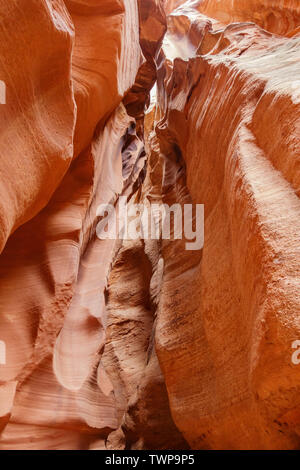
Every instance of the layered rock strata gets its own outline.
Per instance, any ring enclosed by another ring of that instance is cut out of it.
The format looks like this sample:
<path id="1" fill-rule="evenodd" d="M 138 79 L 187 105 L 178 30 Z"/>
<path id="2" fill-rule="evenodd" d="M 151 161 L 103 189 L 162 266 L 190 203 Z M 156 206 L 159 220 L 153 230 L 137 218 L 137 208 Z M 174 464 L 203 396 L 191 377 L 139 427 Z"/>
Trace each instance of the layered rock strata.
<path id="1" fill-rule="evenodd" d="M 0 342 L 6 346 L 6 364 L 0 363 L 0 449 L 294 449 L 300 447 L 299 395 L 300 367 L 292 362 L 292 344 L 300 338 L 300 173 L 299 169 L 300 105 L 300 6 L 293 0 L 214 1 L 106 0 L 0 0 L 0 27 L 1 47 L 0 78 L 6 84 L 6 104 L 1 106 L 0 297 Z M 118 208 L 121 196 L 130 204 L 205 204 L 205 240 L 202 250 L 186 251 L 185 240 L 146 239 L 126 240 L 99 240 L 96 229 L 99 222 L 99 205 L 109 203 Z M 32 44 L 34 55 L 25 50 L 25 43 Z"/>

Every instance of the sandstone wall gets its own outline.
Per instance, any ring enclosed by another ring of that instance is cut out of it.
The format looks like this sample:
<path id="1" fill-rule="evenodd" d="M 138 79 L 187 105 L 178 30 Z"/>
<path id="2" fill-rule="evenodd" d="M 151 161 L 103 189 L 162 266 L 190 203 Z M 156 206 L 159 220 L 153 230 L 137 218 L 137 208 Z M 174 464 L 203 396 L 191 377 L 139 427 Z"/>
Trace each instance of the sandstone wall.
<path id="1" fill-rule="evenodd" d="M 293 341 L 300 340 L 300 159 L 299 148 L 300 126 L 300 9 L 298 0 L 206 1 L 112 0 L 0 0 L 0 78 L 6 85 L 6 105 L 0 104 L 0 340 L 6 342 L 6 364 L 0 364 L 0 449 L 297 449 L 300 444 L 300 367 L 291 362 Z M 186 251 L 184 240 L 100 240 L 96 235 L 99 204 L 117 204 L 120 196 L 126 196 L 129 203 L 205 204 L 205 244 L 200 251 Z"/>

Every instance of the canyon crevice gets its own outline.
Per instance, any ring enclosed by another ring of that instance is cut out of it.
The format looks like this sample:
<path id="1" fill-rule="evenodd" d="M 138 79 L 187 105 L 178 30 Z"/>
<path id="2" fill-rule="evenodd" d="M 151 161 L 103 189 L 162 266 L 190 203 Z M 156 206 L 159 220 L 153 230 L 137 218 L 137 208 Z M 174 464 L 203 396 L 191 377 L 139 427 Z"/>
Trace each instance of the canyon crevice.
<path id="1" fill-rule="evenodd" d="M 6 349 L 5 362 L 0 360 L 0 449 L 300 449 L 300 366 L 291 361 L 294 341 L 300 341 L 300 9 L 299 0 L 0 0 L 0 79 L 6 85 L 6 103 L 0 105 L 0 340 Z M 186 250 L 185 239 L 163 239 L 159 215 L 155 221 L 159 236 L 152 239 L 100 239 L 97 235 L 100 205 L 112 205 L 119 211 L 121 200 L 147 207 L 154 205 L 204 204 L 204 243 L 200 250 Z"/>

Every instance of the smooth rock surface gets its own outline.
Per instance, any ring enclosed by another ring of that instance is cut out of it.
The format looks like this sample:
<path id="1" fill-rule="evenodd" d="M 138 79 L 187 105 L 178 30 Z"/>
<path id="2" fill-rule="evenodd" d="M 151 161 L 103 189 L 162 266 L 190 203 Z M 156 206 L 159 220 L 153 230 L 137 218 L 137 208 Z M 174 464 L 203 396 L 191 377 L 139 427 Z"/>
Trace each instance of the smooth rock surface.
<path id="1" fill-rule="evenodd" d="M 293 343 L 300 339 L 300 60 L 300 8 L 298 0 L 180 0 L 0 0 L 0 79 L 6 87 L 6 104 L 0 104 L 0 344 L 5 346 L 6 358 L 0 357 L 0 449 L 298 449 L 300 445 L 300 366 L 292 362 Z M 112 204 L 120 214 L 120 196 L 149 208 L 153 204 L 205 204 L 205 240 L 201 250 L 186 251 L 185 240 L 152 239 L 120 240 L 99 239 L 100 204 Z"/>

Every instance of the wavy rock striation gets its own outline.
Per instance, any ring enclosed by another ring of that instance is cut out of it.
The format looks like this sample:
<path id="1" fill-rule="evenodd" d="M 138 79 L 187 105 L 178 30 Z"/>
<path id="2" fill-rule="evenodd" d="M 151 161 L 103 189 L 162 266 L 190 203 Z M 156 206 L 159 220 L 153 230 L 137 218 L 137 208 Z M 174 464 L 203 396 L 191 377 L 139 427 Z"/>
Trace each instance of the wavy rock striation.
<path id="1" fill-rule="evenodd" d="M 6 346 L 6 363 L 0 360 L 0 449 L 295 449 L 300 447 L 300 367 L 291 361 L 293 341 L 300 340 L 300 170 L 299 138 L 300 132 L 299 2 L 291 0 L 178 1 L 142 0 L 0 0 L 0 79 L 6 84 L 6 104 L 1 106 L 0 164 L 1 174 L 0 247 L 0 342 Z M 185 240 L 109 240 L 96 237 L 100 203 L 118 205 L 121 195 L 131 204 L 205 204 L 205 243 L 200 251 L 185 250 Z M 30 42 L 37 52 L 30 55 L 23 45 Z"/>
<path id="2" fill-rule="evenodd" d="M 299 55 L 299 38 L 286 38 L 273 35 L 254 24 L 238 23 L 220 27 L 218 10 L 211 21 L 188 2 L 168 17 L 169 28 L 161 56 L 158 83 L 158 102 L 161 118 L 156 127 L 162 154 L 169 159 L 179 153 L 185 162 L 186 184 L 193 202 L 205 204 L 205 241 L 200 260 L 196 263 L 194 256 L 181 250 L 181 261 L 170 256 L 168 243 L 163 244 L 165 266 L 156 333 L 156 348 L 165 378 L 173 417 L 176 425 L 193 448 L 297 448 L 299 444 L 299 429 L 297 423 L 299 404 L 299 369 L 291 363 L 291 344 L 300 335 L 299 260 L 299 138 L 300 134 Z M 206 12 L 204 1 L 199 11 Z"/>

